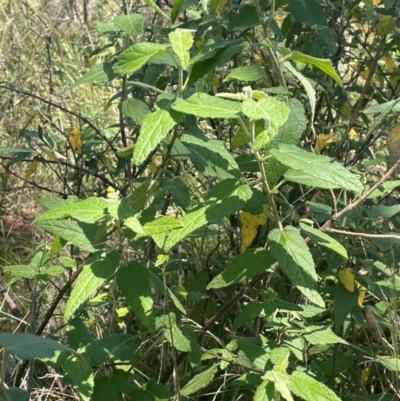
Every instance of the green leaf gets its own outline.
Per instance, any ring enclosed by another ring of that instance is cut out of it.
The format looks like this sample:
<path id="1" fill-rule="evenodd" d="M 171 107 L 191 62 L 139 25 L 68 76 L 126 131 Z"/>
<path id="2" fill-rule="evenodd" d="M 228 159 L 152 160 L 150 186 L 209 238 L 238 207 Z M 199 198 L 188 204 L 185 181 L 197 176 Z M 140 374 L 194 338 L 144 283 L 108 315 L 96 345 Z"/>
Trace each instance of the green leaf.
<path id="1" fill-rule="evenodd" d="M 376 355 L 376 357 L 383 366 L 387 369 L 394 372 L 399 372 L 400 368 L 400 359 L 395 357 L 386 356 Z"/>
<path id="2" fill-rule="evenodd" d="M 9 265 L 3 267 L 4 272 L 10 272 L 13 276 L 17 277 L 26 278 L 31 278 L 35 277 L 38 273 L 38 266 L 34 265 Z"/>
<path id="3" fill-rule="evenodd" d="M 144 42 L 133 45 L 121 53 L 119 57 L 118 62 L 114 64 L 113 69 L 116 74 L 130 74 L 140 69 L 144 65 L 149 62 L 152 58 L 161 53 L 166 51 L 169 47 L 169 45 L 145 42 Z"/>
<path id="4" fill-rule="evenodd" d="M 79 275 L 66 306 L 64 313 L 64 319 L 68 321 L 80 305 L 88 299 L 91 294 L 103 284 L 106 279 L 114 273 L 118 265 L 120 255 L 115 251 L 111 251 L 110 253 L 100 252 L 94 253 L 87 261 L 80 275 Z"/>
<path id="5" fill-rule="evenodd" d="M 314 88 L 306 77 L 302 74 L 295 68 L 294 68 L 290 62 L 286 62 L 282 64 L 300 81 L 300 82 L 303 86 L 309 99 L 311 108 L 311 122 L 312 126 L 314 124 L 314 120 L 316 105 L 316 93 Z"/>
<path id="6" fill-rule="evenodd" d="M 200 63 L 204 61 L 208 60 L 214 57 L 217 53 L 220 50 L 228 47 L 231 42 L 226 41 L 222 38 L 218 36 L 216 37 L 212 37 L 203 41 L 195 55 L 192 57 L 191 62 L 192 64 L 196 63 Z"/>
<path id="7" fill-rule="evenodd" d="M 124 221 L 124 225 L 134 232 L 141 235 L 145 233 L 144 232 L 143 227 L 137 217 L 129 217 Z"/>
<path id="8" fill-rule="evenodd" d="M 249 278 L 266 271 L 273 264 L 273 260 L 269 252 L 262 248 L 248 248 L 240 255 L 231 261 L 223 271 L 219 274 L 208 284 L 207 289 L 218 288 L 223 288 L 242 281 Z"/>
<path id="9" fill-rule="evenodd" d="M 274 370 L 281 372 L 286 372 L 287 367 L 288 367 L 290 352 L 289 348 L 285 347 L 277 347 L 273 349 L 272 349 L 270 354 L 271 362 L 272 362 L 274 366 Z"/>
<path id="10" fill-rule="evenodd" d="M 164 332 L 164 335 L 168 342 L 178 350 L 182 352 L 190 352 L 191 350 L 191 346 L 190 341 L 176 324 L 173 324 L 171 327 L 167 327 Z"/>
<path id="11" fill-rule="evenodd" d="M 45 207 L 47 209 L 51 209 L 67 204 L 67 200 L 65 199 L 59 198 L 61 197 L 49 196 L 51 197 L 41 198 L 38 199 L 38 203 Z"/>
<path id="12" fill-rule="evenodd" d="M 308 186 L 316 188 L 324 188 L 328 189 L 331 188 L 331 184 L 321 179 L 313 177 L 311 177 L 306 173 L 302 171 L 293 169 L 289 169 L 282 175 L 284 176 L 286 180 Z"/>
<path id="13" fill-rule="evenodd" d="M 119 15 L 115 17 L 113 22 L 116 27 L 120 30 L 128 34 L 128 35 L 135 36 L 143 32 L 144 16 L 140 14 L 132 14 L 128 15 Z"/>
<path id="14" fill-rule="evenodd" d="M 192 46 L 194 41 L 193 36 L 193 30 L 188 30 L 179 28 L 169 34 L 169 39 L 173 50 L 178 56 L 180 60 L 182 68 L 185 69 L 188 67 L 190 58 L 189 50 Z"/>
<path id="15" fill-rule="evenodd" d="M 210 206 L 206 213 L 208 220 L 217 219 L 228 215 L 233 214 L 242 209 L 247 200 L 249 200 L 252 196 L 252 192 L 250 188 L 247 184 L 239 185 L 236 179 L 229 179 L 220 182 L 213 187 L 207 195 L 207 199 Z"/>
<path id="16" fill-rule="evenodd" d="M 277 129 L 273 126 L 271 126 L 266 130 L 264 130 L 257 135 L 253 143 L 253 149 L 256 150 L 262 150 L 270 144 L 277 133 Z"/>
<path id="17" fill-rule="evenodd" d="M 362 111 L 362 113 L 367 114 L 372 114 L 379 113 L 379 114 L 387 112 L 389 110 L 392 112 L 396 113 L 400 112 L 400 104 L 399 99 L 395 99 L 390 101 L 375 105 L 371 106 L 366 109 Z"/>
<path id="18" fill-rule="evenodd" d="M 316 284 L 318 277 L 315 271 L 313 259 L 307 245 L 297 229 L 291 226 L 286 226 L 283 230 L 277 229 L 273 229 L 268 236 L 271 253 L 279 262 L 282 269 L 295 285 L 308 286 Z"/>
<path id="19" fill-rule="evenodd" d="M 200 92 L 196 92 L 186 100 L 178 98 L 172 106 L 174 110 L 187 114 L 191 114 L 203 118 L 232 118 L 236 117 L 240 111 L 241 107 L 240 103 L 226 100 Z"/>
<path id="20" fill-rule="evenodd" d="M 116 33 L 118 30 L 116 26 L 112 23 L 105 23 L 100 21 L 96 21 L 96 30 L 101 34 L 112 33 Z"/>
<path id="21" fill-rule="evenodd" d="M 180 220 L 182 224 L 182 228 L 174 231 L 169 235 L 165 244 L 164 249 L 167 251 L 174 247 L 178 242 L 185 238 L 188 234 L 192 232 L 196 229 L 206 224 L 207 223 L 206 212 L 209 206 L 204 206 L 188 213 Z"/>
<path id="22" fill-rule="evenodd" d="M 73 86 L 78 86 L 85 83 L 97 82 L 102 83 L 106 83 L 110 82 L 115 78 L 115 74 L 111 63 L 103 63 L 101 64 L 97 64 L 91 67 L 91 69 L 75 82 Z"/>
<path id="23" fill-rule="evenodd" d="M 289 107 L 283 102 L 276 99 L 272 97 L 269 97 L 258 100 L 257 102 L 251 99 L 245 100 L 242 104 L 242 109 L 243 113 L 252 119 L 256 120 L 259 119 L 263 119 L 268 120 L 271 125 L 277 128 L 281 127 L 286 121 L 289 115 L 290 111 Z"/>
<path id="24" fill-rule="evenodd" d="M 197 81 L 208 73 L 214 71 L 214 68 L 225 63 L 229 62 L 231 58 L 237 54 L 242 54 L 250 45 L 241 38 L 227 42 L 225 41 L 215 41 L 214 48 L 218 46 L 218 50 L 209 52 L 207 46 L 201 47 L 201 52 L 200 63 L 196 57 L 191 59 L 191 63 L 195 63 L 191 71 L 187 85 L 188 88 L 194 85 Z M 205 57 L 204 54 L 208 54 Z"/>
<path id="25" fill-rule="evenodd" d="M 304 400 L 309 401 L 341 401 L 339 397 L 331 390 L 324 384 L 309 376 L 303 372 L 297 371 L 294 371 L 291 376 L 286 376 L 285 381 L 291 392 Z"/>
<path id="26" fill-rule="evenodd" d="M 187 185 L 181 177 L 175 177 L 171 179 L 164 181 L 164 185 L 172 195 L 175 202 L 184 209 L 190 206 L 191 200 L 189 189 Z"/>
<path id="27" fill-rule="evenodd" d="M 290 113 L 286 122 L 278 131 L 278 132 L 266 146 L 266 150 L 272 148 L 276 148 L 282 143 L 297 145 L 307 125 L 307 121 L 302 103 L 296 99 L 291 99 L 289 102 Z M 285 170 L 285 166 L 276 159 L 275 158 L 271 158 L 266 161 L 265 166 L 268 181 L 271 186 L 274 186 L 278 181 L 280 177 Z"/>
<path id="28" fill-rule="evenodd" d="M 7 153 L 37 153 L 36 151 L 32 149 L 15 147 L 9 146 L 1 146 L 0 149 L 0 154 Z"/>
<path id="29" fill-rule="evenodd" d="M 234 213 L 241 209 L 241 208 L 252 195 L 251 189 L 247 185 L 237 185 L 237 181 L 232 179 L 233 180 L 227 180 L 229 183 L 224 182 L 220 183 L 213 188 L 215 194 L 222 190 L 225 195 L 225 198 L 216 200 L 217 199 L 210 199 L 207 205 L 199 207 L 188 213 L 181 219 L 182 227 L 173 231 L 168 237 L 164 247 L 166 251 L 170 250 L 175 245 L 196 229 L 204 225 L 209 221 L 215 219 Z M 228 185 L 230 189 L 227 191 Z"/>
<path id="30" fill-rule="evenodd" d="M 94 224 L 90 224 L 81 222 L 60 220 L 54 221 L 44 221 L 38 223 L 39 227 L 51 233 L 60 237 L 86 251 L 90 252 L 94 252 L 97 250 L 93 244 L 95 238 L 98 231 L 98 226 Z"/>
<path id="31" fill-rule="evenodd" d="M 188 396 L 195 393 L 201 389 L 207 386 L 212 380 L 214 376 L 217 371 L 217 365 L 212 365 L 211 367 L 193 377 L 181 390 L 181 395 Z"/>
<path id="32" fill-rule="evenodd" d="M 96 376 L 94 383 L 93 400 L 100 401 L 105 401 L 114 400 L 118 399 L 116 386 L 115 386 L 110 377 L 102 376 L 103 377 Z"/>
<path id="33" fill-rule="evenodd" d="M 287 225 L 283 230 L 275 229 L 270 232 L 268 236 L 271 253 L 280 264 L 282 270 L 296 287 L 308 298 L 319 306 L 325 307 L 322 299 L 311 287 L 317 283 L 318 277 L 315 271 L 314 262 L 311 254 L 304 240 L 297 229 Z"/>
<path id="34" fill-rule="evenodd" d="M 307 126 L 307 119 L 304 110 L 304 106 L 299 100 L 295 99 L 290 99 L 289 102 L 290 113 L 284 125 L 279 129 L 277 133 L 272 140 L 269 148 L 277 148 L 281 144 L 290 144 L 297 145 L 301 138 L 303 133 Z"/>
<path id="35" fill-rule="evenodd" d="M 232 31 L 238 30 L 243 32 L 248 29 L 261 24 L 260 19 L 254 6 L 249 4 L 244 4 L 246 5 L 241 6 L 237 12 L 232 13 L 230 20 L 230 27 Z"/>
<path id="36" fill-rule="evenodd" d="M 314 241 L 320 245 L 330 249 L 342 256 L 346 259 L 348 259 L 347 249 L 336 240 L 327 234 L 304 223 L 300 222 L 300 226 L 303 231 Z"/>
<path id="37" fill-rule="evenodd" d="M 240 349 L 243 353 L 241 356 L 239 352 L 238 362 L 243 364 L 248 367 L 252 368 L 256 368 L 263 371 L 265 370 L 266 365 L 270 358 L 270 354 L 269 350 L 264 349 L 250 342 L 246 341 L 240 338 L 237 342 Z"/>
<path id="38" fill-rule="evenodd" d="M 357 305 L 358 295 L 359 295 L 358 291 L 351 292 L 346 289 L 340 282 L 332 288 L 332 295 L 334 303 L 334 312 L 335 332 L 339 333 L 340 328 L 343 324 L 348 316 L 353 310 Z"/>
<path id="39" fill-rule="evenodd" d="M 311 177 L 317 178 L 319 180 L 326 183 L 326 188 L 344 188 L 359 193 L 363 192 L 364 187 L 357 176 L 353 174 L 347 169 L 337 162 L 332 162 L 329 157 L 321 155 L 316 155 L 293 145 L 281 144 L 278 149 L 271 149 L 270 153 L 279 160 L 278 161 L 287 166 L 307 174 Z"/>
<path id="40" fill-rule="evenodd" d="M 386 192 L 390 191 L 400 186 L 400 180 L 394 180 L 390 181 L 385 182 L 370 194 L 367 199 L 373 199 L 379 197 L 384 196 Z"/>
<path id="41" fill-rule="evenodd" d="M 310 64 L 318 68 L 334 79 L 337 84 L 342 87 L 343 84 L 339 76 L 333 68 L 330 59 L 321 59 L 317 58 L 295 51 L 291 51 L 284 48 L 280 48 L 285 56 L 289 56 L 286 59 L 298 61 L 305 63 Z"/>
<path id="42" fill-rule="evenodd" d="M 155 322 L 153 310 L 153 301 L 150 283 L 150 278 L 148 269 L 144 266 L 136 261 L 132 261 L 127 265 L 122 266 L 118 269 L 116 277 L 118 286 L 135 313 L 143 322 L 147 326 L 152 330 L 155 328 Z"/>
<path id="43" fill-rule="evenodd" d="M 127 334 L 116 334 L 110 336 L 104 337 L 98 340 L 93 341 L 85 346 L 84 350 L 90 358 L 91 364 L 95 365 L 99 365 L 119 360 L 120 361 L 133 361 L 137 347 L 134 336 Z"/>
<path id="44" fill-rule="evenodd" d="M 159 191 L 158 185 L 153 183 L 150 177 L 144 182 L 129 195 L 129 198 L 131 201 L 132 206 L 135 211 L 139 212 L 148 208 L 151 204 L 154 199 L 155 194 Z"/>
<path id="45" fill-rule="evenodd" d="M 133 160 L 136 165 L 142 164 L 148 156 L 156 147 L 168 134 L 169 132 L 176 124 L 175 120 L 170 115 L 168 111 L 160 109 L 152 113 L 147 114 L 143 121 L 139 137 L 136 143 L 133 156 Z"/>
<path id="46" fill-rule="evenodd" d="M 158 292 L 160 294 L 165 295 L 165 291 L 167 291 L 169 300 L 172 300 L 176 308 L 180 311 L 185 315 L 187 314 L 186 310 L 185 309 L 179 300 L 171 289 L 167 286 L 165 286 L 165 284 L 157 275 L 152 269 L 149 269 L 151 283 L 152 283 Z"/>
<path id="47" fill-rule="evenodd" d="M 5 392 L 11 401 L 24 401 L 28 400 L 30 396 L 28 392 L 20 388 L 12 387 L 8 387 L 10 388 L 5 388 Z"/>
<path id="48" fill-rule="evenodd" d="M 233 325 L 233 330 L 235 331 L 249 322 L 252 321 L 259 316 L 263 309 L 263 304 L 257 301 L 251 301 L 243 307 L 239 314 L 236 318 Z"/>
<path id="49" fill-rule="evenodd" d="M 182 5 L 184 1 L 185 0 L 174 0 L 172 9 L 171 10 L 171 22 L 174 23 L 181 10 Z"/>
<path id="50" fill-rule="evenodd" d="M 145 234 L 148 235 L 163 233 L 171 231 L 178 228 L 182 227 L 181 221 L 171 217 L 167 216 L 163 216 L 154 220 L 144 225 L 143 228 Z"/>
<path id="51" fill-rule="evenodd" d="M 289 9 L 291 14 L 295 21 L 307 24 L 312 29 L 313 29 L 318 36 L 328 47 L 331 54 L 333 55 L 334 49 L 334 41 L 330 30 L 328 26 L 327 18 L 324 10 L 321 4 L 316 0 L 292 0 L 289 4 Z"/>
<path id="52" fill-rule="evenodd" d="M 333 344 L 338 343 L 347 344 L 347 342 L 332 332 L 330 328 L 323 326 L 314 326 L 312 325 L 307 327 L 303 330 L 302 334 L 310 343 L 314 345 L 319 344 L 325 345 L 326 344 Z"/>
<path id="53" fill-rule="evenodd" d="M 373 219 L 377 219 L 378 217 L 382 217 L 386 219 L 388 219 L 400 212 L 400 205 L 387 206 L 383 205 L 375 205 L 370 208 L 371 209 L 366 209 L 366 213 L 369 217 Z"/>
<path id="54" fill-rule="evenodd" d="M 291 378 L 287 374 L 283 372 L 279 372 L 275 370 L 270 370 L 264 375 L 263 379 L 266 379 L 274 383 L 276 392 L 281 395 L 287 401 L 294 401 L 286 381 L 287 381 L 286 377 Z"/>
<path id="55" fill-rule="evenodd" d="M 208 172 L 212 175 L 216 176 L 221 180 L 233 177 L 239 178 L 244 177 L 236 161 L 230 152 L 225 148 L 225 144 L 221 141 L 217 140 L 210 140 L 206 137 L 199 137 L 187 134 L 183 134 L 181 138 L 182 143 L 190 150 L 195 150 L 198 155 L 202 156 L 205 166 L 201 167 L 200 165 L 195 166 L 203 173 Z"/>
<path id="56" fill-rule="evenodd" d="M 275 401 L 276 397 L 274 385 L 272 382 L 265 380 L 260 384 L 258 385 L 256 389 L 254 394 L 253 401 Z"/>
<path id="57" fill-rule="evenodd" d="M 247 82 L 256 81 L 265 77 L 266 75 L 264 70 L 260 65 L 254 64 L 256 65 L 250 65 L 237 68 L 233 69 L 225 78 L 222 82 L 228 82 L 232 80 L 249 81 Z"/>
<path id="58" fill-rule="evenodd" d="M 169 21 L 170 21 L 170 17 L 160 8 L 154 0 L 141 0 L 145 3 L 151 7 L 155 10 L 161 15 Z"/>
<path id="59" fill-rule="evenodd" d="M 72 203 L 60 206 L 47 211 L 38 216 L 33 222 L 38 222 L 57 219 L 67 217 L 71 217 L 83 222 L 90 223 L 94 223 L 99 220 L 105 217 L 106 203 L 104 199 L 97 197 L 91 197 L 81 201 Z"/>
<path id="60" fill-rule="evenodd" d="M 46 338 L 30 334 L 20 333 L 0 333 L 0 346 L 5 348 L 12 354 L 22 359 L 45 358 L 50 358 L 54 356 L 57 351 L 69 353 L 74 353 L 74 350 L 61 344 L 60 343 L 49 338 Z"/>
<path id="61" fill-rule="evenodd" d="M 150 113 L 150 111 L 147 105 L 143 102 L 137 99 L 133 98 L 129 99 L 129 100 L 122 102 L 121 109 L 123 114 L 129 117 L 134 121 L 140 125 L 142 125 L 144 119 L 146 115 Z"/>
<path id="62" fill-rule="evenodd" d="M 85 354 L 81 354 L 78 359 L 77 355 L 71 355 L 66 358 L 63 363 L 63 367 L 65 370 L 65 377 L 69 379 L 77 388 L 82 399 L 86 401 L 90 401 L 93 393 L 94 383 L 94 375 L 91 367 L 89 358 Z M 82 364 L 82 358 L 86 362 Z"/>

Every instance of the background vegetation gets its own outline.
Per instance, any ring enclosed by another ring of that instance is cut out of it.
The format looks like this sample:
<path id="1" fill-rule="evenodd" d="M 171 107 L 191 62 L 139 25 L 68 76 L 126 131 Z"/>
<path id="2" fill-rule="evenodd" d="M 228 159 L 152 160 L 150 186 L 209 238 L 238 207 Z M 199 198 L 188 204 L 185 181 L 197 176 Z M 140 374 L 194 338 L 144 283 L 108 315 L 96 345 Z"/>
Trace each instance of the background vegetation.
<path id="1" fill-rule="evenodd" d="M 377 1 L 258 0 L 97 1 L 0 1 L 0 175 L 1 345 L 3 349 L 0 392 L 1 399 L 168 400 L 395 400 L 399 398 L 399 218 L 397 171 L 400 145 L 399 107 L 399 5 L 395 0 Z"/>

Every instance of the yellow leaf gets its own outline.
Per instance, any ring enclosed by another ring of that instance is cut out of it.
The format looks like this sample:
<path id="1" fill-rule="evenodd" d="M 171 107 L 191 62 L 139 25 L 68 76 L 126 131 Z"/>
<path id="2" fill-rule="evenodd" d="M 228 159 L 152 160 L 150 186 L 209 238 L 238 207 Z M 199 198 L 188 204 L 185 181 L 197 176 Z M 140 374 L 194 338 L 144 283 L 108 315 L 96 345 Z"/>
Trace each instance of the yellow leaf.
<path id="1" fill-rule="evenodd" d="M 59 155 L 59 153 L 56 153 L 53 149 L 46 148 L 42 148 L 43 153 L 51 159 L 58 162 L 59 160 L 57 156 L 57 154 Z M 65 157 L 64 158 L 65 160 Z"/>
<path id="2" fill-rule="evenodd" d="M 214 74 L 212 82 L 213 87 L 218 88 L 220 86 L 220 82 L 219 78 L 217 74 Z"/>
<path id="3" fill-rule="evenodd" d="M 358 301 L 359 306 L 361 307 L 363 306 L 363 302 L 365 297 L 366 290 L 364 286 L 362 286 L 359 282 L 355 281 L 356 286 L 359 292 Z"/>
<path id="4" fill-rule="evenodd" d="M 358 136 L 358 135 L 355 129 L 352 128 L 349 133 L 350 138 L 354 138 Z"/>
<path id="5" fill-rule="evenodd" d="M 389 168 L 391 168 L 400 158 L 400 124 L 397 124 L 390 132 L 387 139 L 387 145 L 390 157 L 390 164 Z M 397 174 L 396 170 L 391 177 L 395 178 Z"/>
<path id="6" fill-rule="evenodd" d="M 393 59 L 390 55 L 388 56 L 381 57 L 383 58 L 381 59 L 385 61 L 385 65 L 388 71 L 390 72 L 394 72 L 395 66 L 395 64 Z"/>
<path id="7" fill-rule="evenodd" d="M 340 282 L 344 285 L 347 290 L 351 292 L 354 292 L 355 286 L 355 276 L 351 268 L 346 268 L 339 271 L 339 278 Z"/>
<path id="8" fill-rule="evenodd" d="M 331 131 L 329 134 L 323 134 L 317 135 L 316 139 L 316 143 L 315 148 L 314 150 L 316 154 L 320 154 L 323 148 L 327 146 L 330 143 L 334 142 L 334 139 L 335 133 Z"/>
<path id="9" fill-rule="evenodd" d="M 68 136 L 68 140 L 73 151 L 77 154 L 81 154 L 82 152 L 82 148 L 83 144 L 82 137 L 80 130 L 77 128 L 71 128 L 70 131 L 70 135 Z"/>
<path id="10" fill-rule="evenodd" d="M 240 212 L 241 229 L 243 238 L 241 248 L 241 253 L 243 253 L 253 241 L 257 234 L 257 227 L 266 224 L 268 218 L 268 214 L 269 204 L 263 205 L 264 209 L 262 213 L 258 215 L 254 215 L 250 213 L 246 212 Z"/>
<path id="11" fill-rule="evenodd" d="M 150 172 L 153 174 L 155 174 L 157 172 L 157 168 L 158 168 L 156 163 L 155 162 L 151 162 L 148 167 Z"/>
<path id="12" fill-rule="evenodd" d="M 24 180 L 23 187 L 25 187 L 29 178 L 36 172 L 38 164 L 38 159 L 35 157 L 32 161 L 28 169 L 25 174 Z"/>
<path id="13" fill-rule="evenodd" d="M 361 72 L 361 76 L 365 79 L 367 79 L 370 73 L 370 71 L 368 67 Z"/>
<path id="14" fill-rule="evenodd" d="M 221 12 L 225 7 L 227 3 L 227 0 L 220 0 L 220 1 L 217 7 L 216 12 L 217 13 L 221 13 Z"/>
<path id="15" fill-rule="evenodd" d="M 369 375 L 369 371 L 370 371 L 369 367 L 364 368 L 361 372 L 360 379 L 361 379 L 361 383 L 363 383 L 367 382 Z"/>
<path id="16" fill-rule="evenodd" d="M 106 189 L 106 192 L 109 193 L 114 193 L 116 190 L 114 187 L 110 186 L 109 185 Z"/>

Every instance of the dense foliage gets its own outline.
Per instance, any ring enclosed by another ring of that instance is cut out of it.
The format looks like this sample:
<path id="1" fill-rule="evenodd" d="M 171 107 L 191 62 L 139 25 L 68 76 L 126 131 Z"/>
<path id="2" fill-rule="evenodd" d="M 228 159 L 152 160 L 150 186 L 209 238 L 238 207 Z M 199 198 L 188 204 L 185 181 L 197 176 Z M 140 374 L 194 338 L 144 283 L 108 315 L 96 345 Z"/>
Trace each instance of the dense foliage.
<path id="1" fill-rule="evenodd" d="M 399 8 L 394 0 L 357 2 L 304 0 L 274 1 L 181 0 L 165 1 L 144 0 L 144 4 L 124 5 L 115 16 L 98 9 L 93 15 L 96 34 L 82 21 L 89 33 L 70 43 L 71 52 L 81 51 L 78 64 L 84 71 L 79 79 L 66 67 L 75 61 L 64 47 L 65 62 L 49 63 L 49 88 L 29 87 L 11 69 L 12 54 L 0 62 L 9 73 L 9 80 L 0 84 L 0 92 L 4 98 L 1 157 L 4 184 L 23 165 L 22 185 L 53 192 L 37 201 L 46 210 L 36 216 L 32 226 L 48 233 L 27 263 L 4 259 L 3 273 L 7 286 L 30 292 L 28 313 L 17 333 L 0 333 L 0 345 L 4 347 L 0 398 L 18 400 L 39 398 L 41 389 L 56 388 L 47 396 L 53 399 L 79 397 L 85 400 L 292 400 L 394 400 L 399 398 L 398 307 L 400 224 L 396 172 L 399 165 L 400 127 L 394 122 L 399 111 Z M 12 118 L 21 98 L 32 108 L 19 122 Z M 11 355 L 19 358 L 17 367 L 4 384 Z M 53 31 L 43 38 L 50 59 Z M 47 171 L 48 182 L 36 179 L 40 171 Z"/>

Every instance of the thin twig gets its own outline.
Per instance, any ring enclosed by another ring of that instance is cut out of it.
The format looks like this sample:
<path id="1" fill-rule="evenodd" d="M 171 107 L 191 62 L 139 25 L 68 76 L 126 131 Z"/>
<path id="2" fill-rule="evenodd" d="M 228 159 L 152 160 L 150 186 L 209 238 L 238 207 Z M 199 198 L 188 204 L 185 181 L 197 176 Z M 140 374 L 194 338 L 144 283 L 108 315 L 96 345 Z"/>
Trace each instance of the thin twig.
<path id="1" fill-rule="evenodd" d="M 365 238 L 387 239 L 396 239 L 400 240 L 400 235 L 392 234 L 371 234 L 359 232 L 350 232 L 345 230 L 341 230 L 330 228 L 326 230 L 326 232 L 330 232 L 340 234 L 352 236 L 357 236 Z"/>

